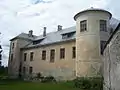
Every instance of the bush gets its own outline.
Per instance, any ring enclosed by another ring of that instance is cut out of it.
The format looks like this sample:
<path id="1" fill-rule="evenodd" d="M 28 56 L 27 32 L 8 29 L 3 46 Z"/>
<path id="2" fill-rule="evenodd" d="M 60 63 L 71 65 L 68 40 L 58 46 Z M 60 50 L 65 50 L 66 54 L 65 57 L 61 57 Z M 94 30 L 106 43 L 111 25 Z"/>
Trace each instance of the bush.
<path id="1" fill-rule="evenodd" d="M 74 81 L 74 86 L 77 88 L 83 89 L 96 90 L 102 90 L 103 88 L 103 78 L 99 77 L 77 77 Z"/>
<path id="2" fill-rule="evenodd" d="M 45 78 L 41 79 L 41 82 L 45 83 L 46 82 L 55 82 L 56 81 L 54 77 L 53 76 L 49 76 L 47 77 L 43 77 Z"/>
<path id="3" fill-rule="evenodd" d="M 42 74 L 41 73 L 37 73 L 37 74 L 36 78 L 40 79 L 42 76 Z"/>
<path id="4" fill-rule="evenodd" d="M 36 80 L 38 80 L 43 83 L 50 82 L 56 82 L 55 78 L 52 76 L 48 76 L 46 77 L 41 74 L 42 73 L 37 73 L 35 78 L 34 76 L 35 81 Z"/>

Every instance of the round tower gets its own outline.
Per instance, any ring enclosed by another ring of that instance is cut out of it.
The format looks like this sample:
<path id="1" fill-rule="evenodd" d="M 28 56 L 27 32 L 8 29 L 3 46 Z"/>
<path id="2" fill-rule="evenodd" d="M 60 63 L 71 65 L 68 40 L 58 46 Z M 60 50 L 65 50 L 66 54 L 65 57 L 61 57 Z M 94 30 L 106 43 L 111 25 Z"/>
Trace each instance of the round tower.
<path id="1" fill-rule="evenodd" d="M 88 9 L 80 12 L 75 15 L 74 18 L 76 22 L 76 76 L 79 77 L 87 77 L 85 76 L 90 77 L 99 76 L 101 73 L 101 67 L 102 61 L 101 61 L 100 44 L 100 31 L 107 31 L 107 27 L 109 23 L 109 20 L 112 16 L 113 15 L 109 12 L 105 10 L 100 9 L 96 9 L 93 8 L 89 9 Z"/>

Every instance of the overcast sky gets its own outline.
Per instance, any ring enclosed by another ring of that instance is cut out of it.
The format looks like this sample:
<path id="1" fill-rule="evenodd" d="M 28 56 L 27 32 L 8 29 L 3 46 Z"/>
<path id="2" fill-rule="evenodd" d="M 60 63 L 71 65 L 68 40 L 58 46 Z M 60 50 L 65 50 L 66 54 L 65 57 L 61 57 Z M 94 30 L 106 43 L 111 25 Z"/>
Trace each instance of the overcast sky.
<path id="1" fill-rule="evenodd" d="M 9 40 L 22 32 L 28 33 L 28 32 L 31 28 L 34 32 L 34 34 L 38 35 L 42 34 L 43 28 L 45 25 L 47 28 L 47 32 L 55 31 L 57 29 L 57 25 L 59 24 L 63 26 L 63 28 L 64 28 L 76 25 L 75 24 L 75 20 L 74 22 L 73 16 L 80 11 L 91 7 L 105 9 L 111 12 L 115 18 L 120 19 L 120 4 L 119 6 L 120 0 L 0 0 L 0 33 L 1 31 L 0 40 L 1 45 L 2 43 L 3 53 L 3 57 L 2 64 L 6 66 L 7 66 L 8 61 L 9 49 Z"/>

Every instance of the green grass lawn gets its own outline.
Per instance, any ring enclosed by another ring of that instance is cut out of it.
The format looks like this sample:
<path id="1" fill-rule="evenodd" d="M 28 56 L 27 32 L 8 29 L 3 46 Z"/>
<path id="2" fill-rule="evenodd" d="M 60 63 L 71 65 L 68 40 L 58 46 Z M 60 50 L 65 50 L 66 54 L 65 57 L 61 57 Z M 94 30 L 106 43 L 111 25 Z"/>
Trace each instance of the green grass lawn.
<path id="1" fill-rule="evenodd" d="M 79 90 L 81 89 L 74 88 L 73 83 L 69 82 L 54 83 L 47 83 L 33 82 L 18 81 L 4 81 L 0 83 L 0 90 Z"/>

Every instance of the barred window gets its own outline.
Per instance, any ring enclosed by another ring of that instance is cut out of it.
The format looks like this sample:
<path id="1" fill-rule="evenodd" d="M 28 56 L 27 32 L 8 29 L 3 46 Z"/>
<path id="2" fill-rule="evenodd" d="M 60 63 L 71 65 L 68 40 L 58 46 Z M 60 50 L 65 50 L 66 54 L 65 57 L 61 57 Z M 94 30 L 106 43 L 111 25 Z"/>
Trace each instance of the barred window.
<path id="1" fill-rule="evenodd" d="M 42 60 L 46 60 L 46 51 L 44 49 L 42 52 Z"/>
<path id="2" fill-rule="evenodd" d="M 88 31 L 87 30 L 87 20 L 84 20 L 80 22 L 80 32 Z"/>
<path id="3" fill-rule="evenodd" d="M 60 51 L 60 59 L 64 59 L 65 57 L 65 48 L 61 48 Z"/>
<path id="4" fill-rule="evenodd" d="M 105 20 L 100 20 L 100 31 L 105 31 L 106 33 L 107 29 L 107 21 Z"/>
<path id="5" fill-rule="evenodd" d="M 55 50 L 53 48 L 50 52 L 50 62 L 54 62 L 55 58 Z"/>

